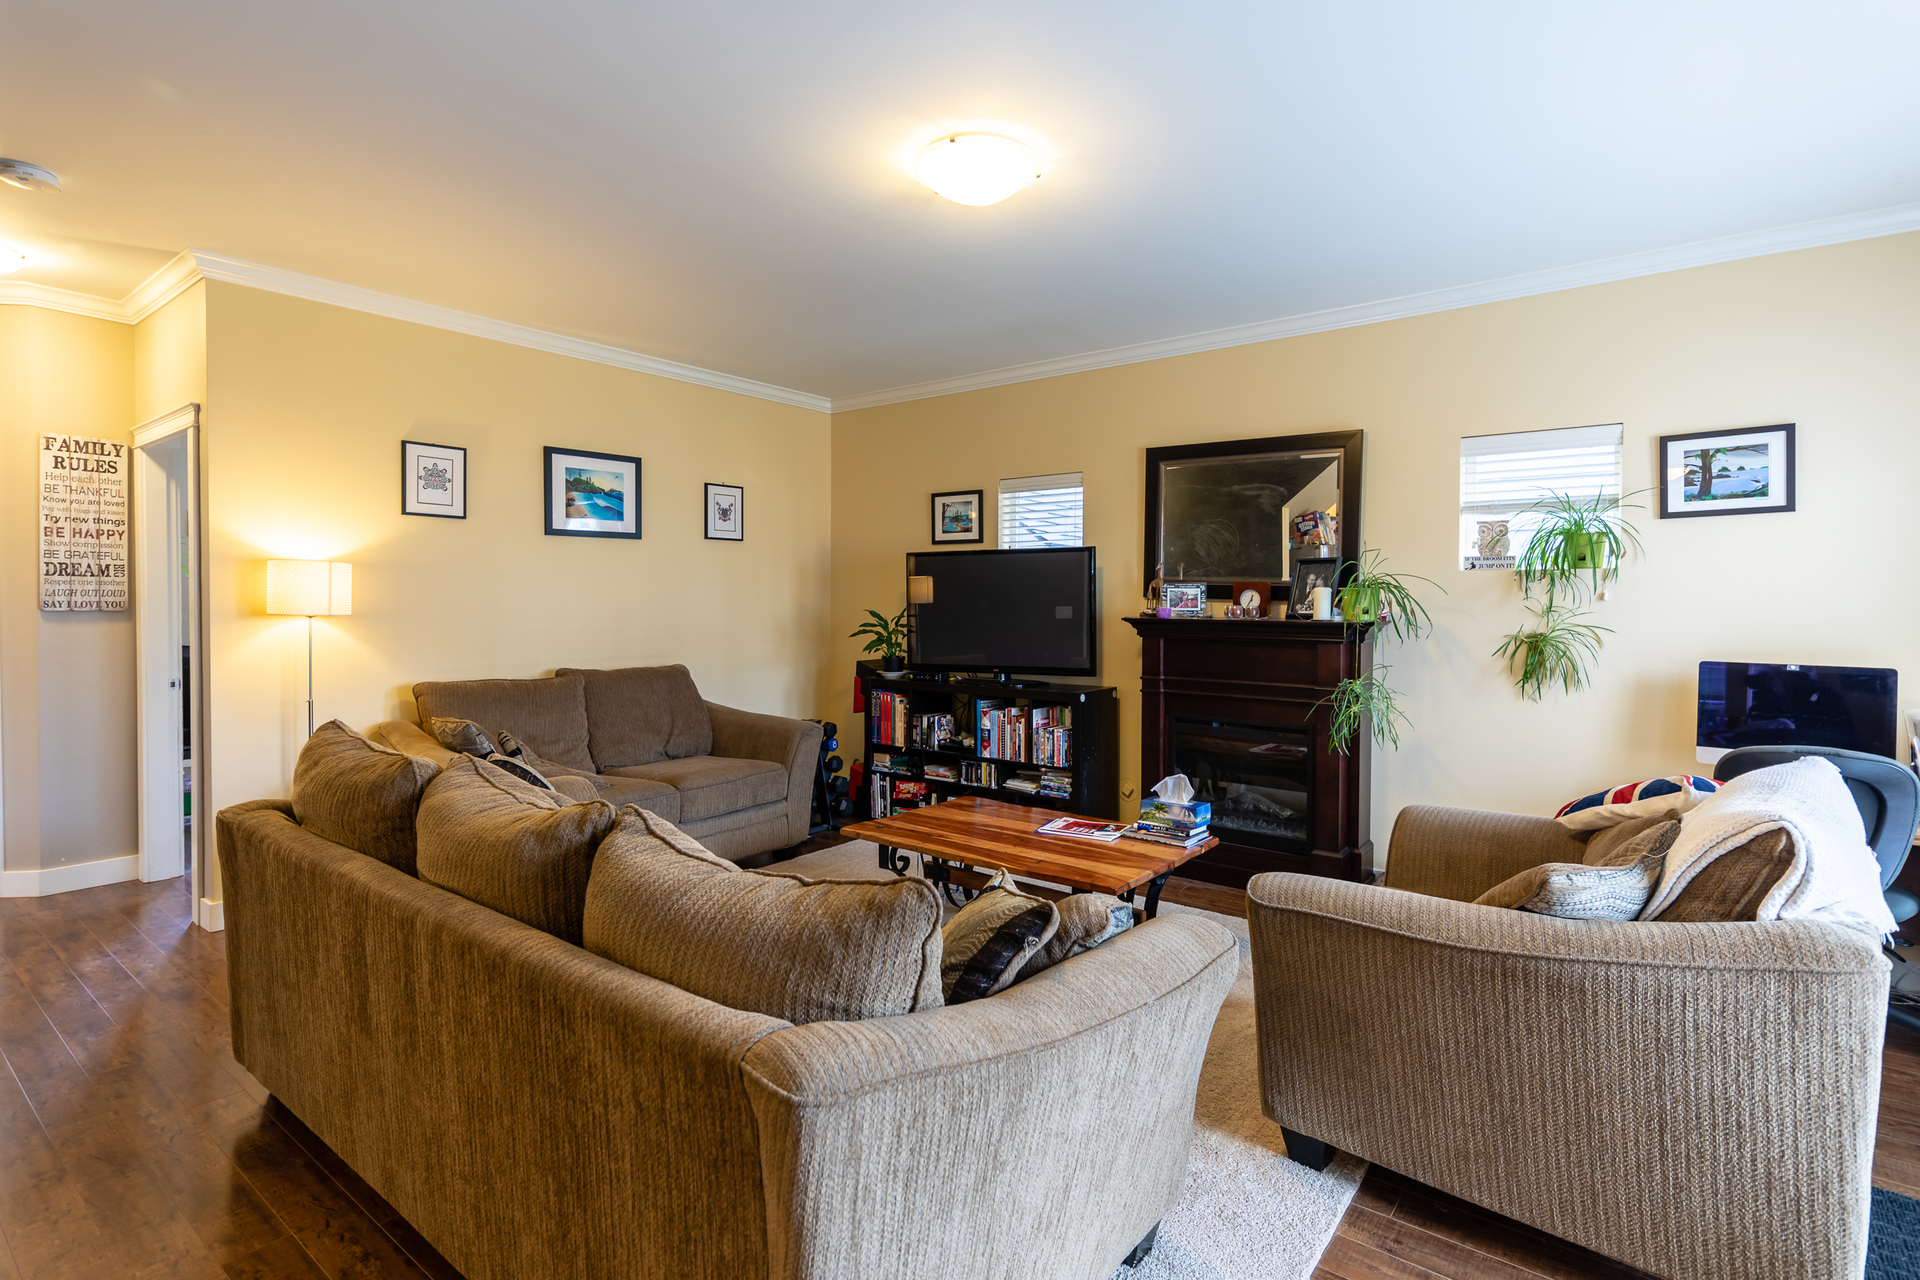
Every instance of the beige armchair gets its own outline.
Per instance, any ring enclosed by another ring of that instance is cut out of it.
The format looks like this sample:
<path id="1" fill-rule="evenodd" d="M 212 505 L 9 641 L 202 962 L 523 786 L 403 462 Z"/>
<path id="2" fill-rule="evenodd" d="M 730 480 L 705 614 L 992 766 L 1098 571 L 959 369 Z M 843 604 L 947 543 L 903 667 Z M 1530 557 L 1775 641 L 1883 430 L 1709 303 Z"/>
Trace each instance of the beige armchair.
<path id="1" fill-rule="evenodd" d="M 1392 837 L 1385 888 L 1291 874 L 1261 874 L 1248 886 L 1264 1113 L 1288 1130 L 1289 1152 L 1311 1164 L 1340 1149 L 1670 1280 L 1856 1280 L 1863 1274 L 1889 968 L 1872 939 L 1817 922 L 1677 924 L 1572 921 L 1471 904 L 1471 900 L 1514 873 L 1546 861 L 1579 861 L 1583 845 L 1546 818 L 1417 806 L 1403 810 Z"/>

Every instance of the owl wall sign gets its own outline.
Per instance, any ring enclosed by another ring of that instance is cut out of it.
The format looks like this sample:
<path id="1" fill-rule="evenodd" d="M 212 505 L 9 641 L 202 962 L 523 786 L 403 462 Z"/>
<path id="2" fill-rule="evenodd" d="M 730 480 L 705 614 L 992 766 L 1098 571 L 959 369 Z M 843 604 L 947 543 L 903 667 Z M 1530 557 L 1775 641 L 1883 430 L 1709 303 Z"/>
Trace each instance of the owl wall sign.
<path id="1" fill-rule="evenodd" d="M 1470 570 L 1483 569 L 1510 570 L 1515 567 L 1515 558 L 1511 552 L 1509 520 L 1503 518 L 1476 521 L 1476 538 L 1472 549 L 1463 557 L 1463 569 Z"/>
<path id="2" fill-rule="evenodd" d="M 743 518 L 744 490 L 741 486 L 705 483 L 705 539 L 743 541 Z"/>

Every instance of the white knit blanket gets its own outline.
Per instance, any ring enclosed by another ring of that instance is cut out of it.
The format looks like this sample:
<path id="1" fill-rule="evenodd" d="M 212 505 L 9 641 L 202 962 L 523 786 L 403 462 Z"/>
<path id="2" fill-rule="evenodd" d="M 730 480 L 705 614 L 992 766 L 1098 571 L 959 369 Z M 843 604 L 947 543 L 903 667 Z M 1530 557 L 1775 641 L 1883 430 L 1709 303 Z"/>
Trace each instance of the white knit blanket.
<path id="1" fill-rule="evenodd" d="M 1784 827 L 1791 835 L 1794 851 L 1791 866 L 1761 903 L 1757 919 L 1816 919 L 1880 936 L 1896 927 L 1881 891 L 1878 864 L 1866 840 L 1860 813 L 1837 767 L 1822 757 L 1809 757 L 1739 775 L 1681 817 L 1682 829 L 1668 853 L 1660 885 L 1639 918 L 1650 921 L 1671 904 L 1698 873 L 1716 858 L 1769 831 Z"/>

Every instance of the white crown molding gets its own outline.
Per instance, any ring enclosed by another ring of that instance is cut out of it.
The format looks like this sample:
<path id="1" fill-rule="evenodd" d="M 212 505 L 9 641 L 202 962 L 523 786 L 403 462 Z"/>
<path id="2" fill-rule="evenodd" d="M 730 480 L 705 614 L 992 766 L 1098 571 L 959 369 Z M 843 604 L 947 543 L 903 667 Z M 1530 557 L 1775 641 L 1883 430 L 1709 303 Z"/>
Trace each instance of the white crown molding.
<path id="1" fill-rule="evenodd" d="M 200 405 L 194 401 L 136 426 L 133 430 L 133 440 L 135 448 L 144 448 L 160 441 L 182 430 L 197 426 Z"/>
<path id="2" fill-rule="evenodd" d="M 831 412 L 829 398 L 583 340 L 198 250 L 190 251 L 203 278 L 227 282 L 637 371 L 822 412 Z"/>
<path id="3" fill-rule="evenodd" d="M 1063 357 L 833 399 L 832 410 L 837 413 L 1238 346 L 1416 316 L 1742 259 L 1920 230 L 1920 202 L 1622 256 L 1423 293 Z"/>

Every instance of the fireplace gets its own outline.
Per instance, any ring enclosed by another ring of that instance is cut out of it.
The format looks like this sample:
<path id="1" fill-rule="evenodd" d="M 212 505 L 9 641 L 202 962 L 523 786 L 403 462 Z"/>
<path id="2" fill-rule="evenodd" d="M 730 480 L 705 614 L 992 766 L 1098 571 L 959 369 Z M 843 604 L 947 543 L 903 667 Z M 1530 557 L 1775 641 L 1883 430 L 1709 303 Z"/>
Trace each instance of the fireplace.
<path id="1" fill-rule="evenodd" d="M 1212 808 L 1211 830 L 1221 843 L 1182 868 L 1187 876 L 1239 887 L 1261 871 L 1292 871 L 1358 880 L 1367 873 L 1373 854 L 1368 832 L 1370 760 L 1366 733 L 1355 736 L 1346 754 L 1329 751 L 1330 710 L 1324 703 L 1341 677 L 1371 670 L 1370 628 L 1299 620 L 1166 619 L 1141 616 L 1127 620 L 1142 637 L 1141 780 L 1144 788 L 1173 773 L 1185 773 Z"/>
<path id="2" fill-rule="evenodd" d="M 1225 841 L 1303 855 L 1310 849 L 1312 773 L 1312 735 L 1308 726 L 1260 724 L 1174 715 L 1170 727 L 1173 771 L 1187 775 L 1194 787 L 1196 799 L 1211 805 L 1211 832 Z"/>

